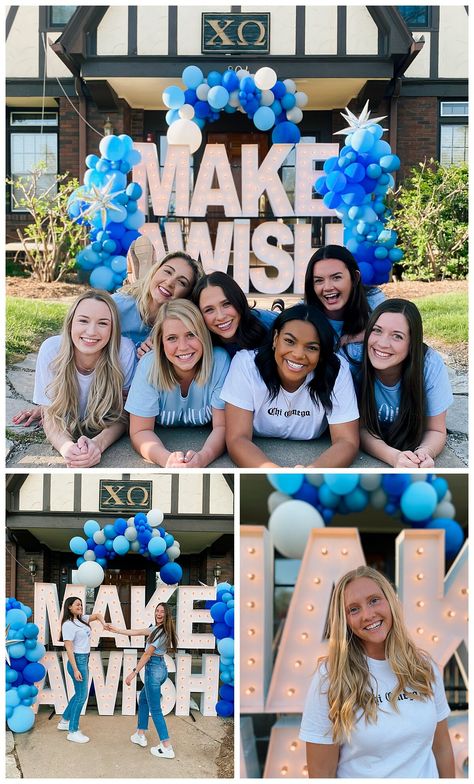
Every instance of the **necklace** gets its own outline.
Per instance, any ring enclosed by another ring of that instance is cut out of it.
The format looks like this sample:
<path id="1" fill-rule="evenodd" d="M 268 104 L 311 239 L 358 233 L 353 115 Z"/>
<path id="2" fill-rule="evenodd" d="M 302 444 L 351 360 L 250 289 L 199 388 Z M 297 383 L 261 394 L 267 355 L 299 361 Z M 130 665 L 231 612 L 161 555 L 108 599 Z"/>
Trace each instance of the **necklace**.
<path id="1" fill-rule="evenodd" d="M 291 411 L 290 410 L 292 406 L 292 401 L 288 396 L 286 392 L 282 386 L 280 386 L 280 390 L 282 394 L 283 398 L 285 402 L 287 411 Z"/>

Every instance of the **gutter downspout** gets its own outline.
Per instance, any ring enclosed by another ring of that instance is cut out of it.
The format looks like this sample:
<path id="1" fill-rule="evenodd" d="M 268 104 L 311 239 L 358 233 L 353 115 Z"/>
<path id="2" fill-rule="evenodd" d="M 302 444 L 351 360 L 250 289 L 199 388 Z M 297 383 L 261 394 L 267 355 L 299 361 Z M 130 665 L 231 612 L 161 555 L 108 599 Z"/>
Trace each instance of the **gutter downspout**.
<path id="1" fill-rule="evenodd" d="M 78 162 L 79 174 L 79 179 L 82 183 L 86 168 L 85 159 L 87 155 L 87 132 L 85 122 L 83 118 L 86 116 L 87 108 L 87 104 L 83 88 L 82 78 L 75 76 L 75 89 L 79 99 L 79 110 L 80 114 L 79 119 L 79 139 L 78 154 L 79 158 Z"/>

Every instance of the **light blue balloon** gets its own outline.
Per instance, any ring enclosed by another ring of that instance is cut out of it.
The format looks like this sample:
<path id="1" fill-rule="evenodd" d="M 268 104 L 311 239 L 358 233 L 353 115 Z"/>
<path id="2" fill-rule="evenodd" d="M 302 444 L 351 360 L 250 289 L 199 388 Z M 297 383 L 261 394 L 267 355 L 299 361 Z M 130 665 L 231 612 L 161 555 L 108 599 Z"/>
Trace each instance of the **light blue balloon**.
<path id="1" fill-rule="evenodd" d="M 84 532 L 87 537 L 93 537 L 94 533 L 100 531 L 100 526 L 98 522 L 92 519 L 87 520 L 83 527 Z"/>
<path id="2" fill-rule="evenodd" d="M 24 643 L 17 643 L 12 645 L 8 646 L 8 650 L 9 654 L 12 659 L 18 659 L 25 656 L 26 650 Z"/>
<path id="3" fill-rule="evenodd" d="M 19 705 L 13 712 L 11 716 L 7 721 L 9 729 L 13 732 L 20 733 L 29 731 L 33 726 L 35 719 L 35 714 L 30 707 Z"/>
<path id="4" fill-rule="evenodd" d="M 157 556 L 161 555 L 165 552 L 166 548 L 166 543 L 164 538 L 158 537 L 153 537 L 148 543 L 147 547 L 149 552 L 153 556 Z"/>
<path id="5" fill-rule="evenodd" d="M 5 702 L 7 706 L 14 708 L 20 705 L 21 700 L 17 689 L 13 688 L 8 691 L 5 697 Z"/>
<path id="6" fill-rule="evenodd" d="M 115 256 L 111 262 L 111 268 L 115 273 L 119 274 L 123 274 L 127 269 L 127 261 L 125 256 Z"/>
<path id="7" fill-rule="evenodd" d="M 145 222 L 145 217 L 141 211 L 137 210 L 137 212 L 130 214 L 126 214 L 128 215 L 124 221 L 124 225 L 126 229 L 133 230 L 138 230 Z"/>
<path id="8" fill-rule="evenodd" d="M 103 179 L 105 184 L 112 182 L 112 192 L 123 190 L 127 187 L 127 176 L 123 173 L 117 170 L 115 170 L 105 174 Z"/>
<path id="9" fill-rule="evenodd" d="M 103 157 L 109 160 L 114 161 L 120 160 L 126 153 L 125 147 L 122 141 L 116 135 L 112 135 L 108 136 L 105 136 L 100 140 L 99 149 Z"/>
<path id="10" fill-rule="evenodd" d="M 202 83 L 204 77 L 203 73 L 200 68 L 194 65 L 190 65 L 185 68 L 182 73 L 182 80 L 186 87 L 192 89 L 196 89 L 198 85 Z"/>
<path id="11" fill-rule="evenodd" d="M 126 537 L 122 535 L 118 535 L 113 541 L 113 548 L 115 552 L 119 555 L 124 555 L 128 552 L 130 547 L 130 543 Z"/>
<path id="12" fill-rule="evenodd" d="M 176 121 L 180 119 L 179 112 L 177 109 L 169 109 L 165 116 L 166 123 L 170 126 Z"/>
<path id="13" fill-rule="evenodd" d="M 122 205 L 115 203 L 114 205 L 117 209 L 107 209 L 107 220 L 113 223 L 123 223 L 127 219 L 128 213 L 125 207 Z"/>
<path id="14" fill-rule="evenodd" d="M 275 115 L 271 108 L 266 106 L 261 106 L 255 113 L 253 119 L 254 124 L 258 129 L 262 131 L 266 131 L 273 127 L 275 120 Z"/>
<path id="15" fill-rule="evenodd" d="M 268 480 L 273 487 L 281 492 L 291 495 L 299 490 L 304 480 L 303 474 L 298 474 L 268 474 L 267 476 Z"/>
<path id="16" fill-rule="evenodd" d="M 44 657 L 46 652 L 45 646 L 41 642 L 37 642 L 35 647 L 31 650 L 27 650 L 25 655 L 29 662 L 34 662 L 38 661 Z"/>
<path id="17" fill-rule="evenodd" d="M 176 110 L 183 106 L 185 102 L 185 98 L 183 90 L 177 86 L 171 85 L 163 91 L 162 98 L 163 96 L 163 101 L 168 108 L 171 109 Z"/>
<path id="18" fill-rule="evenodd" d="M 72 552 L 77 555 L 83 555 L 87 551 L 88 547 L 86 541 L 82 537 L 76 536 L 70 540 L 69 545 Z"/>
<path id="19" fill-rule="evenodd" d="M 212 109 L 218 110 L 223 108 L 227 103 L 229 99 L 229 94 L 227 90 L 220 85 L 212 86 L 207 95 L 207 100 Z"/>
<path id="20" fill-rule="evenodd" d="M 437 504 L 437 492 L 429 482 L 415 481 L 403 493 L 400 504 L 403 513 L 410 521 L 420 521 L 425 520 L 433 514 Z"/>
<path id="21" fill-rule="evenodd" d="M 324 474 L 324 480 L 326 484 L 332 492 L 338 495 L 347 495 L 356 488 L 359 483 L 360 476 L 355 474 Z"/>
<path id="22" fill-rule="evenodd" d="M 141 155 L 139 151 L 135 149 L 132 149 L 131 151 L 127 153 L 126 157 L 126 161 L 133 167 L 139 164 L 141 160 Z"/>
<path id="23" fill-rule="evenodd" d="M 90 278 L 90 284 L 92 287 L 108 291 L 112 291 L 115 287 L 114 280 L 114 275 L 113 271 L 103 266 L 95 268 L 92 272 Z"/>
<path id="24" fill-rule="evenodd" d="M 20 629 L 24 626 L 27 621 L 27 617 L 25 612 L 20 609 L 15 608 L 10 610 L 6 613 L 6 625 L 11 627 L 12 630 L 16 629 Z"/>
<path id="25" fill-rule="evenodd" d="M 346 495 L 344 499 L 347 507 L 350 512 L 359 512 L 364 510 L 367 506 L 369 500 L 369 496 L 367 492 L 359 486 L 354 489 L 353 491 Z"/>
<path id="26" fill-rule="evenodd" d="M 217 644 L 217 648 L 220 654 L 226 658 L 232 658 L 234 655 L 234 640 L 229 637 L 219 640 Z"/>

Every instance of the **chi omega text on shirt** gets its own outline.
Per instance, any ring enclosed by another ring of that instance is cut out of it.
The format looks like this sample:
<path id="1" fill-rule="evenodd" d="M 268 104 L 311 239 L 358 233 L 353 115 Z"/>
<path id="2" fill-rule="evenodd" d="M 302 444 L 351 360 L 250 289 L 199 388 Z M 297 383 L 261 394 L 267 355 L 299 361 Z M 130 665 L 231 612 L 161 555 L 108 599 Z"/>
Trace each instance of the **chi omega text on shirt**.
<path id="1" fill-rule="evenodd" d="M 402 692 L 397 698 L 397 701 L 409 700 L 413 701 L 414 699 L 412 695 L 418 695 L 418 691 L 413 691 L 409 693 Z M 389 701 L 391 696 L 391 692 L 386 692 L 383 696 L 377 693 L 377 702 L 382 703 L 385 701 Z"/>
<path id="2" fill-rule="evenodd" d="M 311 412 L 308 410 L 303 411 L 295 409 L 290 410 L 283 412 L 282 408 L 272 407 L 267 410 L 268 414 L 272 416 L 282 416 L 289 417 L 293 415 L 303 417 L 307 417 L 311 415 Z"/>

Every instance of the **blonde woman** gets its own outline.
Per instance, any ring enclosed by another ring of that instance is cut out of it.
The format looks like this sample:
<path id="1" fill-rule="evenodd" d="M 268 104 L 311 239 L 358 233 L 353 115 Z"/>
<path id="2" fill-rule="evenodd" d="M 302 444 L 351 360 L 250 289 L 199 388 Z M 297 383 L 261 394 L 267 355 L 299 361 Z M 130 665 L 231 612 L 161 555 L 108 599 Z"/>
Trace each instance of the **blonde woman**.
<path id="1" fill-rule="evenodd" d="M 122 334 L 131 339 L 137 347 L 148 338 L 154 324 L 160 308 L 163 304 L 172 300 L 190 296 L 193 287 L 203 273 L 202 265 L 188 254 L 180 251 L 169 253 L 159 261 L 155 263 L 143 277 L 132 283 L 128 283 L 113 295 L 119 314 Z"/>
<path id="2" fill-rule="evenodd" d="M 105 292 L 90 290 L 78 297 L 67 314 L 61 335 L 51 337 L 44 341 L 39 351 L 35 374 L 34 403 L 41 405 L 44 430 L 47 438 L 63 457 L 68 467 L 90 467 L 99 463 L 103 452 L 124 433 L 127 421 L 123 406 L 124 396 L 131 383 L 135 367 L 135 350 L 131 341 L 121 336 L 117 310 L 111 297 Z"/>
<path id="3" fill-rule="evenodd" d="M 344 575 L 335 586 L 329 610 L 329 656 L 320 662 L 307 695 L 299 739 L 306 741 L 309 778 L 454 778 L 454 759 L 446 720 L 450 712 L 438 666 L 411 641 L 404 623 L 400 606 L 394 589 L 385 577 L 372 568 L 363 566 Z"/>
<path id="4" fill-rule="evenodd" d="M 133 446 L 142 457 L 162 467 L 205 467 L 215 460 L 225 449 L 224 406 L 220 394 L 230 363 L 227 352 L 221 348 L 212 348 L 210 336 L 198 308 L 191 302 L 181 299 L 161 305 L 151 338 L 152 350 L 144 355 L 139 362 L 125 407 L 130 414 L 130 435 Z M 155 423 L 167 427 L 212 425 L 212 431 L 199 451 L 187 450 L 170 452 L 154 431 Z"/>
<path id="5" fill-rule="evenodd" d="M 150 712 L 160 741 L 159 745 L 150 749 L 154 756 L 173 759 L 175 755 L 161 707 L 161 688 L 168 676 L 168 672 L 164 658 L 165 654 L 171 651 L 175 651 L 178 645 L 174 622 L 168 605 L 160 602 L 155 609 L 155 624 L 146 629 L 120 629 L 109 624 L 105 625 L 106 630 L 119 634 L 134 635 L 147 635 L 145 651 L 134 669 L 125 678 L 126 685 L 130 686 L 133 680 L 144 669 L 144 687 L 140 690 L 137 728 L 136 732 L 130 737 L 131 742 L 142 747 L 147 747 L 147 739 L 145 733 L 148 729 L 148 722 Z"/>

